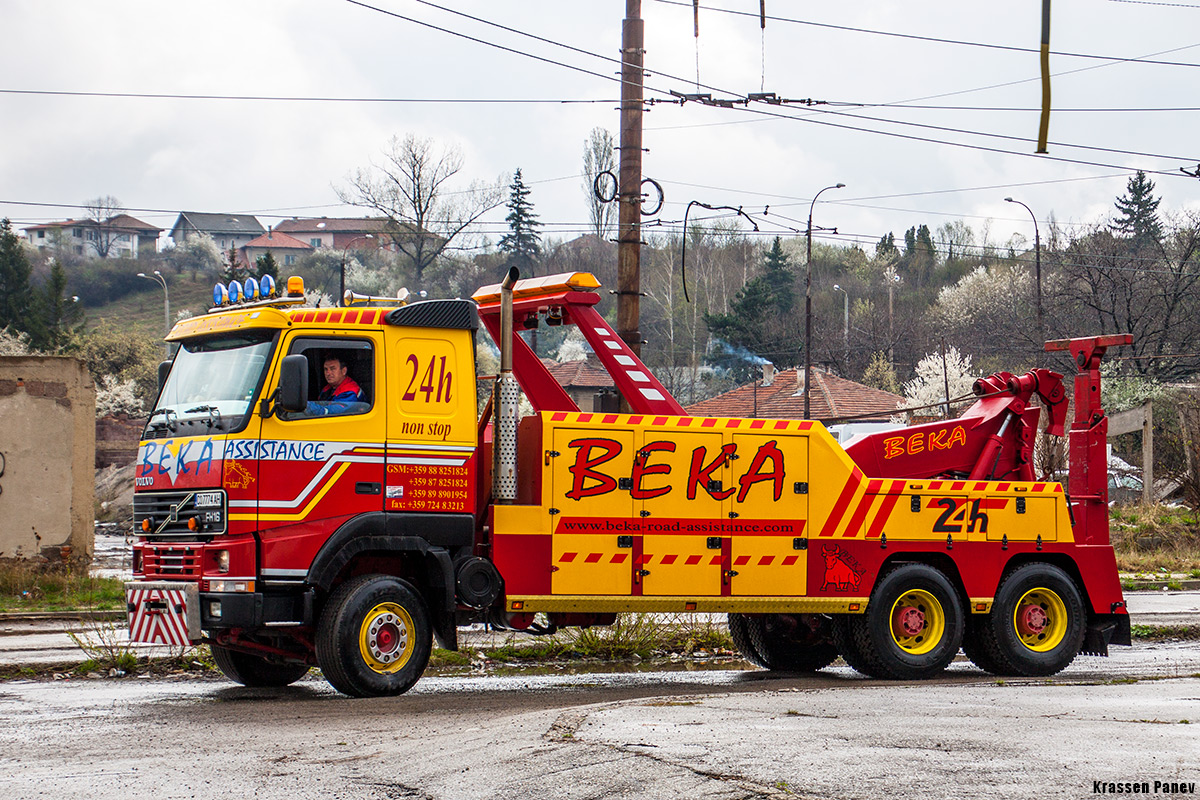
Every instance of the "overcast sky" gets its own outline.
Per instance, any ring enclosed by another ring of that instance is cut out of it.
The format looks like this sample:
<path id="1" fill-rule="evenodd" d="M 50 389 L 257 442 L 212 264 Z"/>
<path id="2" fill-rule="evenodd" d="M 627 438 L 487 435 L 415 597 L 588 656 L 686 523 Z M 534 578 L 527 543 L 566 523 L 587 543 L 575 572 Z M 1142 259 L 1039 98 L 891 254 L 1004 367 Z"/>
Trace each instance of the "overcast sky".
<path id="1" fill-rule="evenodd" d="M 814 191 L 840 181 L 848 188 L 823 194 L 815 223 L 839 228 L 842 240 L 873 244 L 885 232 L 961 219 L 1000 242 L 1017 232 L 1033 239 L 1029 214 L 1002 199 L 1009 194 L 1027 203 L 1043 222 L 1089 223 L 1106 216 L 1134 168 L 1152 170 L 1166 210 L 1200 209 L 1200 182 L 1178 172 L 1200 162 L 1195 130 L 1200 110 L 1135 111 L 1200 105 L 1200 4 L 1119 0 L 1054 0 L 1052 51 L 1179 62 L 1179 66 L 1054 55 L 1050 157 L 1032 155 L 1038 126 L 1040 2 L 766 2 L 768 15 L 854 31 L 769 18 L 763 35 L 753 0 L 704 0 L 698 41 L 693 35 L 691 3 L 645 0 L 647 98 L 696 91 L 696 79 L 724 98 L 757 91 L 842 103 L 899 103 L 1013 110 L 752 106 L 747 110 L 658 104 L 646 118 L 644 173 L 666 189 L 663 223 L 678 222 L 688 201 L 740 206 L 760 217 L 769 204 L 764 233 L 802 229 Z M 142 220 L 169 229 L 179 210 L 255 212 L 266 226 L 285 216 L 359 216 L 364 211 L 338 206 L 335 190 L 352 170 L 378 158 L 389 137 L 410 132 L 458 144 L 465 154 L 464 177 L 494 180 L 520 166 L 548 235 L 573 237 L 586 227 L 580 178 L 583 141 L 595 125 L 618 131 L 616 64 L 408 0 L 376 0 L 372 6 L 510 49 L 502 50 L 341 0 L 211 0 L 207 2 L 4 0 L 0 76 L 0 213 L 20 224 L 82 215 L 82 210 L 32 204 L 77 204 L 102 194 L 116 196 Z M 442 0 L 458 11 L 608 58 L 618 57 L 624 0 Z M 446 100 L 561 100 L 598 102 L 501 104 L 188 100 L 13 94 L 12 90 Z M 870 30 L 1029 49 L 1025 52 L 879 35 Z M 848 126 L 1017 153 L 984 151 L 834 126 Z M 501 232 L 503 211 L 492 214 L 491 230 Z M 986 133 L 982 137 L 923 125 Z M 1068 109 L 1128 109 L 1105 113 Z"/>

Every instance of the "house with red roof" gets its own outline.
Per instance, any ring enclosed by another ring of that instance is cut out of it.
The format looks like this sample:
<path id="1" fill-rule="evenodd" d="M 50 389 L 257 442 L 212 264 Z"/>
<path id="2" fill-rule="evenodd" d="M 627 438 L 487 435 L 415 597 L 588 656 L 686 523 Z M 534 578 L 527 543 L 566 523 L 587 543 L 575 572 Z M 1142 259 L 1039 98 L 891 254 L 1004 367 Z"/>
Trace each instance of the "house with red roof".
<path id="1" fill-rule="evenodd" d="M 686 407 L 689 414 L 701 416 L 752 418 L 802 419 L 804 414 L 804 369 L 796 368 L 776 372 L 769 366 L 764 369 L 764 378 Z M 902 396 L 868 386 L 813 368 L 809 416 L 814 420 L 829 421 L 867 414 L 895 411 L 906 401 Z M 887 416 L 879 416 L 879 421 L 887 421 Z"/>
<path id="2" fill-rule="evenodd" d="M 594 354 L 589 353 L 585 359 L 561 362 L 546 358 L 541 359 L 543 364 L 581 411 L 598 411 L 607 410 L 598 405 L 602 401 L 597 399 L 597 394 L 616 397 L 616 389 L 613 379 Z"/>
<path id="3" fill-rule="evenodd" d="M 393 249 L 391 241 L 387 234 L 388 219 L 384 218 L 338 218 L 320 217 L 316 218 L 295 218 L 279 222 L 273 230 L 290 235 L 314 248 L 351 249 L 364 250 L 380 248 Z"/>
<path id="4" fill-rule="evenodd" d="M 251 240 L 237 250 L 244 265 L 253 265 L 259 257 L 271 252 L 279 266 L 289 267 L 295 265 L 301 256 L 311 253 L 315 248 L 292 236 L 269 228 L 266 233 Z"/>
<path id="5" fill-rule="evenodd" d="M 62 248 L 71 253 L 88 257 L 123 258 L 137 258 L 143 254 L 154 254 L 157 249 L 157 241 L 163 229 L 150 225 L 127 214 L 119 214 L 102 221 L 89 219 L 52 222 L 21 228 L 29 242 L 38 250 Z"/>

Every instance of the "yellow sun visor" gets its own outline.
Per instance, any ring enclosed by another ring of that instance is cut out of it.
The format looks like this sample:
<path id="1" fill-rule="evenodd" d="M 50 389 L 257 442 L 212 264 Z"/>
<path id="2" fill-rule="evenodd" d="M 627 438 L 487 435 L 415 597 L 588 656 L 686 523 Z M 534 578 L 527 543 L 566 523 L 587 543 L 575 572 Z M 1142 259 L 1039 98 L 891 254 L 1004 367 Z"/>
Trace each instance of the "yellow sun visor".
<path id="1" fill-rule="evenodd" d="M 601 284 L 590 272 L 574 272 L 517 280 L 513 289 L 514 300 L 526 299 L 557 294 L 567 291 L 585 291 L 599 288 Z M 501 284 L 493 284 L 479 289 L 471 298 L 481 306 L 499 303 Z"/>
<path id="2" fill-rule="evenodd" d="M 189 318 L 181 321 L 176 324 L 165 340 L 173 342 L 198 336 L 256 328 L 286 328 L 290 323 L 289 317 L 281 310 L 271 307 L 251 307 L 232 309 Z"/>

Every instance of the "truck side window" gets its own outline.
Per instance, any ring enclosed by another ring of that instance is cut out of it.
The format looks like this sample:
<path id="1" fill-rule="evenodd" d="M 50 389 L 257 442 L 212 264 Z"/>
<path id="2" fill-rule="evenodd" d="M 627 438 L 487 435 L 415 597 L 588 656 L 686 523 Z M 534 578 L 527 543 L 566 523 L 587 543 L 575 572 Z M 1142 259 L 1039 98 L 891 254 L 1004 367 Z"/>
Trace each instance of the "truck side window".
<path id="1" fill-rule="evenodd" d="M 306 355 L 309 372 L 309 395 L 307 408 L 303 411 L 281 415 L 284 419 L 292 420 L 319 417 L 364 414 L 372 409 L 374 402 L 374 352 L 370 341 L 341 339 L 305 339 L 294 340 L 288 354 Z"/>

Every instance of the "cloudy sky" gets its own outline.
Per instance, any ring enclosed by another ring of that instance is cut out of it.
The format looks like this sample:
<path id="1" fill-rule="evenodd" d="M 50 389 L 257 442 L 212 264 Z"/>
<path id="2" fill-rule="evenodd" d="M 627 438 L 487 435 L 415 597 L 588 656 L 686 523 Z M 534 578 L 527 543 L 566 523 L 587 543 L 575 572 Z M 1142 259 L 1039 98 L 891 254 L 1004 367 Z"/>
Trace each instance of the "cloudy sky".
<path id="1" fill-rule="evenodd" d="M 378 158 L 389 137 L 410 132 L 458 144 L 465 154 L 464 177 L 494 180 L 521 167 L 548 235 L 568 237 L 583 231 L 587 219 L 580 179 L 583 140 L 596 125 L 618 130 L 616 67 L 623 0 L 442 0 L 443 5 L 493 25 L 417 0 L 373 0 L 369 7 L 346 0 L 211 0 L 200 4 L 136 0 L 3 0 L 4 43 L 0 57 L 0 213 L 20 224 L 82 215 L 73 205 L 103 194 L 115 196 L 138 217 L 168 229 L 179 210 L 255 212 L 266 225 L 286 216 L 362 215 L 338 204 L 335 190 L 352 170 Z M 1200 162 L 1194 127 L 1200 113 L 1200 3 L 1121 0 L 1055 0 L 1052 27 L 1053 112 L 1049 156 L 1033 156 L 1038 123 L 1040 3 L 1036 0 L 807 3 L 767 0 L 768 26 L 760 32 L 754 0 L 704 0 L 697 41 L 689 1 L 645 0 L 647 98 L 669 99 L 669 91 L 707 91 L 729 99 L 756 91 L 827 101 L 829 105 L 722 108 L 657 104 L 646 119 L 644 174 L 662 183 L 667 199 L 658 220 L 678 223 L 689 200 L 742 207 L 758 216 L 765 234 L 801 229 L 814 191 L 840 181 L 848 187 L 823 195 L 816 223 L 838 227 L 841 240 L 872 243 L 886 232 L 961 219 L 999 241 L 1031 231 L 1029 215 L 1002 199 L 1012 194 L 1045 219 L 1081 225 L 1104 217 L 1134 168 L 1153 172 L 1165 210 L 1200 209 L 1200 182 L 1179 172 Z M 341 98 L 317 101 L 90 97 L 36 92 Z M 499 233 L 504 212 L 497 212 L 489 228 Z"/>

